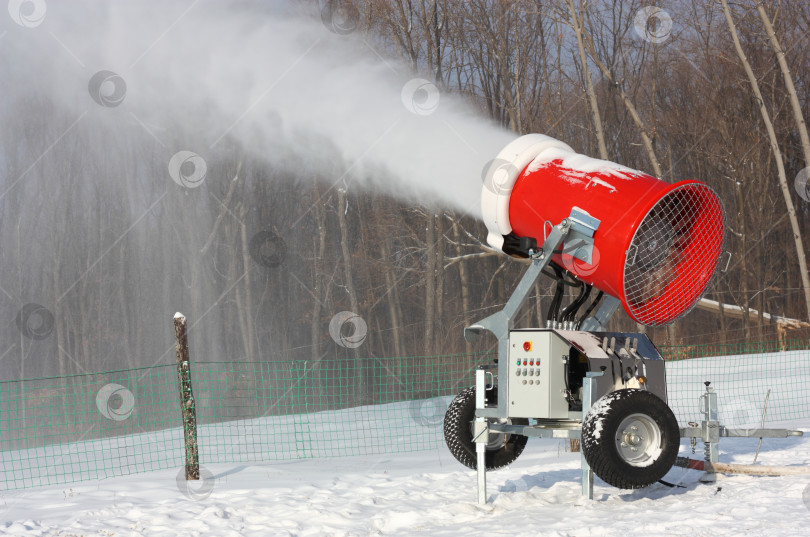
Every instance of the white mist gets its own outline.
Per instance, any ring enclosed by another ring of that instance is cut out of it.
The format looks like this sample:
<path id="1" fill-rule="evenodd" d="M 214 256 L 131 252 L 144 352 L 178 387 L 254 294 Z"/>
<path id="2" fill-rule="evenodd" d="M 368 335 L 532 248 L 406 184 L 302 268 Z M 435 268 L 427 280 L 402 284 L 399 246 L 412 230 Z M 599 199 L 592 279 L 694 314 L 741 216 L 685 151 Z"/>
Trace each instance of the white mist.
<path id="1" fill-rule="evenodd" d="M 333 34 L 322 22 L 315 4 L 211 2 L 48 2 L 45 19 L 35 28 L 20 29 L 2 42 L 5 70 L 20 91 L 35 91 L 77 115 L 90 110 L 88 119 L 104 126 L 110 144 L 126 144 L 134 126 L 145 131 L 170 151 L 190 150 L 209 160 L 228 142 L 275 165 L 314 170 L 331 182 L 361 181 L 358 186 L 374 186 L 408 201 L 445 206 L 478 216 L 482 168 L 515 136 L 486 120 L 460 97 L 432 92 L 433 86 L 406 85 L 415 76 L 371 45 L 359 31 L 346 35 Z M 88 97 L 88 81 L 99 70 L 113 71 L 126 82 L 126 94 L 118 106 L 102 109 Z M 188 133 L 189 147 L 174 147 L 176 132 Z"/>

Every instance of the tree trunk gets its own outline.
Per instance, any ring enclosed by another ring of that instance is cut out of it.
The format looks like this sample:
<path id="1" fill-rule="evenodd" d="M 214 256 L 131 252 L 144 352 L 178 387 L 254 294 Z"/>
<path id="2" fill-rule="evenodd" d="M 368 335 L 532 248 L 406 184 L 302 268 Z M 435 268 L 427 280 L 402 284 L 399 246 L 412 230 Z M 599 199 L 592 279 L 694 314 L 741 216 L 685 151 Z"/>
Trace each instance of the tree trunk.
<path id="1" fill-rule="evenodd" d="M 461 303 L 462 307 L 461 312 L 464 317 L 464 327 L 467 324 L 466 317 L 468 315 L 470 302 L 469 295 L 469 285 L 466 263 L 462 260 L 457 263 L 459 274 L 459 282 L 461 298 Z M 453 216 L 453 236 L 455 243 L 455 247 L 456 255 L 460 257 L 462 255 L 461 240 L 457 218 Z M 468 355 L 472 353 L 472 343 L 465 341 L 465 351 Z"/>
<path id="2" fill-rule="evenodd" d="M 444 316 L 444 272 L 443 268 L 444 256 L 444 224 L 443 219 L 445 215 L 441 212 L 434 217 L 436 220 L 436 249 L 435 276 L 436 282 L 435 323 L 441 327 Z M 445 354 L 441 339 L 445 333 L 445 329 L 434 330 L 434 340 L 434 350 L 441 354 Z"/>
<path id="3" fill-rule="evenodd" d="M 761 19 L 771 41 L 772 47 L 777 57 L 787 90 L 789 96 L 794 118 L 801 142 L 805 162 L 805 166 L 810 166 L 810 138 L 804 118 L 801 106 L 791 73 L 785 57 L 785 50 L 781 45 L 777 37 L 770 19 L 765 10 L 764 6 L 764 2 L 758 1 L 756 5 Z"/>
<path id="4" fill-rule="evenodd" d="M 663 177 L 662 170 L 659 162 L 655 153 L 652 140 L 648 134 L 644 123 L 637 111 L 632 101 L 620 84 L 614 78 L 609 68 L 599 58 L 596 53 L 592 38 L 586 34 L 582 34 L 586 39 L 585 44 L 592 58 L 604 76 L 616 89 L 627 111 L 630 115 L 640 134 L 655 176 L 660 178 Z"/>
<path id="5" fill-rule="evenodd" d="M 56 339 L 57 345 L 56 354 L 57 358 L 58 370 L 57 374 L 64 377 L 67 373 L 63 349 L 67 346 L 65 334 L 65 324 L 63 320 L 61 304 L 59 298 L 61 294 L 60 278 L 63 247 L 61 240 L 57 246 L 54 258 L 55 264 L 52 275 L 53 281 L 54 311 Z M 21 378 L 26 378 L 22 375 Z"/>
<path id="6" fill-rule="evenodd" d="M 390 244 L 388 240 L 384 239 L 380 241 L 380 249 L 386 285 L 387 301 L 391 326 L 391 336 L 393 340 L 393 351 L 395 356 L 399 358 L 403 356 L 401 344 L 400 321 L 398 302 L 396 291 L 397 281 L 391 269 L 391 255 Z M 400 367 L 401 361 L 397 359 L 396 366 Z"/>
<path id="7" fill-rule="evenodd" d="M 787 182 L 783 159 L 776 135 L 757 80 L 749 63 L 740 43 L 737 31 L 728 5 L 727 0 L 721 0 L 724 12 L 737 53 L 744 68 L 759 105 L 761 115 L 768 133 L 772 152 L 777 166 L 780 186 L 787 209 L 798 259 L 805 300 L 805 311 L 810 320 L 810 280 L 808 276 L 806 259 L 796 212 L 792 200 L 789 187 Z"/>
<path id="8" fill-rule="evenodd" d="M 435 271 L 436 258 L 435 249 L 436 243 L 435 234 L 435 217 L 432 210 L 426 210 L 426 234 L 425 243 L 426 253 L 425 288 L 425 322 L 423 355 L 430 356 L 433 351 L 433 346 L 435 303 Z"/>
<path id="9" fill-rule="evenodd" d="M 580 18 L 578 16 L 574 4 L 574 0 L 565 0 L 572 18 L 572 26 L 576 35 L 579 54 L 584 80 L 589 101 L 589 105 L 595 133 L 597 138 L 600 158 L 604 160 L 608 160 L 608 154 L 605 141 L 603 128 L 596 94 L 587 64 L 587 57 L 583 37 L 583 30 Z"/>
<path id="10" fill-rule="evenodd" d="M 236 285 L 234 289 L 234 293 L 236 304 L 236 311 L 237 323 L 241 340 L 242 347 L 246 361 L 250 361 L 250 337 L 247 329 L 246 310 L 244 303 L 243 294 L 241 285 Z M 237 260 L 236 256 L 232 256 L 232 270 L 230 274 L 235 276 L 237 273 Z M 230 244 L 236 243 L 236 230 L 234 229 L 230 234 Z M 248 269 L 244 264 L 244 259 L 240 259 L 244 270 Z"/>
<path id="11" fill-rule="evenodd" d="M 313 291 L 314 295 L 311 328 L 311 358 L 316 365 L 321 360 L 321 337 L 323 326 L 321 321 L 322 309 L 322 299 L 324 283 L 324 278 L 322 266 L 326 250 L 326 211 L 318 192 L 317 183 L 314 192 L 316 201 L 314 205 L 314 210 L 319 234 L 313 240 L 313 251 L 317 252 L 313 265 Z"/>
<path id="12" fill-rule="evenodd" d="M 251 280 L 251 269 L 249 249 L 249 243 L 246 226 L 242 224 L 240 227 L 240 233 L 242 249 L 243 264 L 245 272 L 244 280 L 245 298 L 245 318 L 247 330 L 248 348 L 246 349 L 247 355 L 247 361 L 252 362 L 259 360 L 255 353 L 256 335 L 255 331 L 254 314 Z M 245 208 L 239 216 L 243 222 L 247 214 L 247 209 Z"/>
<path id="13" fill-rule="evenodd" d="M 353 278 L 353 268 L 352 257 L 349 243 L 350 239 L 346 215 L 348 209 L 346 193 L 343 188 L 337 188 L 338 200 L 337 214 L 341 239 L 341 249 L 344 263 L 345 285 L 349 297 L 351 310 L 355 315 L 360 315 L 358 300 Z M 367 388 L 364 381 L 363 368 L 363 363 L 359 349 L 354 347 L 355 371 L 356 385 L 358 390 L 357 394 L 357 404 L 363 404 L 367 399 Z"/>
<path id="14" fill-rule="evenodd" d="M 743 319 L 744 334 L 746 341 L 751 340 L 750 335 L 749 300 L 748 275 L 749 274 L 748 263 L 748 256 L 744 254 L 741 258 L 741 272 L 740 283 L 743 297 L 741 306 L 743 310 Z M 746 246 L 747 238 L 747 229 L 745 216 L 746 212 L 746 200 L 739 182 L 736 182 L 736 192 L 738 207 L 740 213 L 739 224 L 740 241 L 744 252 L 748 251 Z"/>

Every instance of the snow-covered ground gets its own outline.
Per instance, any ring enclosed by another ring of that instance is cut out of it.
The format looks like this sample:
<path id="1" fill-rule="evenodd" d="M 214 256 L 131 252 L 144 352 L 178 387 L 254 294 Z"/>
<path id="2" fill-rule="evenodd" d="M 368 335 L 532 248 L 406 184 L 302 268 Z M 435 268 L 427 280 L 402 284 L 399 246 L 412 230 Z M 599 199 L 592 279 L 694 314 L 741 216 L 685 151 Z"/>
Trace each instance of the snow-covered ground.
<path id="1" fill-rule="evenodd" d="M 522 456 L 509 468 L 488 474 L 490 504 L 477 505 L 475 473 L 462 467 L 436 438 L 442 429 L 437 415 L 414 428 L 411 403 L 404 403 L 313 414 L 307 420 L 315 439 L 352 444 L 355 453 L 389 453 L 257 463 L 204 464 L 201 480 L 189 487 L 177 468 L 93 481 L 0 492 L 0 535 L 77 537 L 221 535 L 290 536 L 359 535 L 465 535 L 654 536 L 807 535 L 810 524 L 810 475 L 785 477 L 728 476 L 711 485 L 699 483 L 701 472 L 674 468 L 665 479 L 683 486 L 672 489 L 660 483 L 639 491 L 621 491 L 596 480 L 595 499 L 587 502 L 580 494 L 580 455 L 568 452 L 563 440 L 531 440 Z M 697 419 L 697 398 L 704 390 L 702 382 L 711 379 L 720 392 L 721 420 L 731 427 L 758 427 L 767 388 L 773 388 L 768 407 L 768 427 L 784 424 L 810 432 L 807 403 L 810 368 L 796 366 L 807 359 L 807 352 L 694 360 L 667 364 L 671 405 L 680 419 Z M 764 440 L 758 465 L 810 465 L 810 433 L 805 437 Z M 754 439 L 722 439 L 721 462 L 751 464 L 759 441 Z M 386 420 L 387 442 L 440 447 L 419 452 L 390 454 L 389 444 L 375 445 L 382 439 L 362 433 L 381 419 Z M 234 422 L 234 430 L 245 436 L 251 426 L 285 433 L 277 418 Z M 221 443 L 214 452 L 226 457 L 226 444 L 234 439 L 222 427 L 202 436 Z M 90 454 L 106 445 L 97 440 L 65 447 L 73 454 Z M 138 435 L 117 438 L 129 451 L 148 444 Z M 41 448 L 25 455 L 26 460 L 45 461 L 55 458 Z M 693 456 L 687 441 L 682 442 L 681 455 Z M 702 445 L 698 442 L 695 458 L 702 458 Z M 31 466 L 31 476 L 47 470 Z"/>
<path id="2" fill-rule="evenodd" d="M 517 536 L 707 536 L 744 535 L 771 536 L 806 535 L 810 524 L 810 476 L 777 477 L 721 476 L 716 484 L 699 484 L 700 472 L 675 468 L 665 478 L 686 488 L 671 488 L 658 484 L 639 491 L 621 491 L 596 480 L 595 499 L 587 502 L 580 494 L 579 455 L 565 451 L 563 440 L 531 440 L 522 456 L 508 469 L 488 473 L 490 504 L 476 505 L 475 473 L 460 466 L 445 448 L 421 453 L 307 460 L 267 464 L 217 465 L 204 468 L 205 479 L 189 492 L 175 469 L 94 482 L 3 493 L 0 508 L 0 534 L 19 536 L 187 536 L 206 535 L 241 536 L 412 535 Z M 794 465 L 810 463 L 810 437 L 765 441 L 757 463 Z M 751 464 L 758 440 L 724 439 L 721 443 L 721 461 Z M 690 453 L 685 443 L 681 452 Z"/>

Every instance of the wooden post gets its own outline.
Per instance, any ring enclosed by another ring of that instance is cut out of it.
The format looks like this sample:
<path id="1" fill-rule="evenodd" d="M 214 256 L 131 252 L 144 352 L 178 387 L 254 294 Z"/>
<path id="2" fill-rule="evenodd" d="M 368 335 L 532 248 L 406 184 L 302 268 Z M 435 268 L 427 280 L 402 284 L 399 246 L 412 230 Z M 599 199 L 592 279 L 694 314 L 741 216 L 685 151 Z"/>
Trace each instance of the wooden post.
<path id="1" fill-rule="evenodd" d="M 178 383 L 180 393 L 181 411 L 184 433 L 185 459 L 185 474 L 186 480 L 199 480 L 199 458 L 197 442 L 196 411 L 192 388 L 190 373 L 190 364 L 186 328 L 186 317 L 179 312 L 174 315 L 174 323 L 176 342 L 176 352 Z"/>
<path id="2" fill-rule="evenodd" d="M 780 351 L 786 351 L 786 340 L 785 342 L 786 329 L 783 323 L 777 321 L 776 325 L 778 341 Z"/>

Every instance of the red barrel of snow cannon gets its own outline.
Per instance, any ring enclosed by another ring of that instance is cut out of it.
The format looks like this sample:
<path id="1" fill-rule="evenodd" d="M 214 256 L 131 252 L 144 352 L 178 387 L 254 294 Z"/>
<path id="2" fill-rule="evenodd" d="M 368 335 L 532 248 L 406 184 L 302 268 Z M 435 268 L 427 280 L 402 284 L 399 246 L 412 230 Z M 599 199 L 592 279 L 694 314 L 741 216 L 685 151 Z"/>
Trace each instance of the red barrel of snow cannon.
<path id="1" fill-rule="evenodd" d="M 555 263 L 584 282 L 620 299 L 626 312 L 637 322 L 651 326 L 668 324 L 690 311 L 706 291 L 716 271 L 723 250 L 725 218 L 721 201 L 712 189 L 697 180 L 669 184 L 642 172 L 575 153 L 567 144 L 543 135 L 531 134 L 519 138 L 509 144 L 487 168 L 482 193 L 482 213 L 489 232 L 487 240 L 491 246 L 511 255 L 527 256 L 518 246 L 520 237 L 533 237 L 541 245 L 552 227 L 567 218 L 574 207 L 598 220 L 600 224 L 593 237 L 592 264 L 571 256 L 572 248 L 563 247 L 552 259 Z"/>

